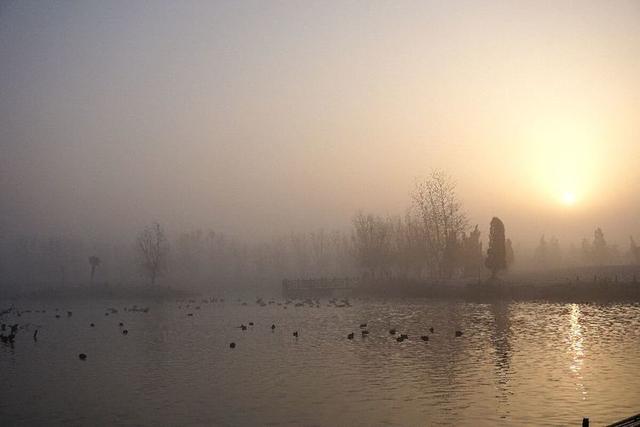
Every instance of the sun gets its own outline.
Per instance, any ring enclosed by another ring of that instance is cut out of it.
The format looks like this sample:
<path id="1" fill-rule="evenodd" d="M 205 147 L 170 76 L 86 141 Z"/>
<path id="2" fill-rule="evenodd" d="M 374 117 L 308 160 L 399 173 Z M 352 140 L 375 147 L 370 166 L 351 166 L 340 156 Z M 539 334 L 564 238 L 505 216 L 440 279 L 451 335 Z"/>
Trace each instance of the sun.
<path id="1" fill-rule="evenodd" d="M 572 207 L 578 204 L 582 206 L 589 203 L 595 193 L 599 191 L 599 184 L 603 171 L 603 161 L 606 157 L 601 150 L 601 131 L 595 120 L 588 120 L 589 116 L 573 116 L 559 112 L 554 115 L 543 117 L 533 123 L 528 135 L 526 168 L 529 172 L 533 186 L 543 202 L 558 204 L 565 207 Z"/>
<path id="2" fill-rule="evenodd" d="M 571 206 L 575 204 L 577 200 L 576 194 L 574 192 L 570 191 L 565 191 L 562 195 L 561 200 L 563 204 L 567 206 Z"/>

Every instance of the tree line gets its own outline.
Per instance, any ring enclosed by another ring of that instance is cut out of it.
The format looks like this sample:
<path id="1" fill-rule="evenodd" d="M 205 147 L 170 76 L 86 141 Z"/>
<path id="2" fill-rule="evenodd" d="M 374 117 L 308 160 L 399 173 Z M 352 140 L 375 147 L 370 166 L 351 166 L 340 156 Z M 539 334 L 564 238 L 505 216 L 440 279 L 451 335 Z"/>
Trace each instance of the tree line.
<path id="1" fill-rule="evenodd" d="M 25 285 L 99 283 L 126 284 L 144 282 L 154 285 L 160 281 L 176 286 L 212 286 L 235 287 L 246 285 L 257 287 L 277 286 L 283 278 L 363 277 L 375 280 L 395 278 L 439 281 L 453 279 L 479 279 L 493 277 L 517 264 L 512 242 L 507 236 L 504 224 L 498 217 L 491 220 L 486 250 L 478 224 L 471 225 L 456 192 L 455 181 L 443 171 L 436 170 L 424 179 L 417 181 L 411 191 L 406 212 L 401 216 L 384 216 L 360 212 L 353 216 L 351 229 L 330 231 L 320 230 L 276 236 L 267 241 L 250 243 L 241 241 L 214 230 L 190 230 L 170 238 L 161 224 L 153 223 L 143 228 L 128 242 L 114 243 L 86 242 L 65 237 L 51 238 L 22 237 L 11 239 L 0 237 L 0 281 L 4 284 Z M 519 262 L 542 270 L 570 266 L 640 263 L 640 249 L 631 236 L 627 252 L 607 242 L 603 230 L 597 227 L 591 239 L 584 238 L 580 245 L 562 248 L 557 238 L 542 236 L 532 255 L 518 254 Z"/>
<path id="2" fill-rule="evenodd" d="M 403 217 L 384 217 L 360 212 L 354 217 L 352 236 L 356 262 L 365 275 L 372 278 L 393 278 L 430 279 L 481 278 L 491 271 L 493 275 L 513 264 L 514 256 L 511 240 L 504 237 L 504 226 L 498 218 L 492 219 L 488 253 L 483 252 L 483 244 L 478 224 L 471 228 L 456 192 L 455 181 L 443 171 L 435 170 L 425 179 L 416 182 L 411 194 L 410 205 Z"/>
<path id="3" fill-rule="evenodd" d="M 627 251 L 620 249 L 617 245 L 608 243 L 602 229 L 598 227 L 594 230 L 592 238 L 583 238 L 579 246 L 573 244 L 563 247 L 558 239 L 552 235 L 548 240 L 543 234 L 533 252 L 532 265 L 534 269 L 543 269 L 567 267 L 588 266 L 625 265 L 630 264 L 640 265 L 640 249 L 631 235 L 629 239 L 629 246 Z"/>

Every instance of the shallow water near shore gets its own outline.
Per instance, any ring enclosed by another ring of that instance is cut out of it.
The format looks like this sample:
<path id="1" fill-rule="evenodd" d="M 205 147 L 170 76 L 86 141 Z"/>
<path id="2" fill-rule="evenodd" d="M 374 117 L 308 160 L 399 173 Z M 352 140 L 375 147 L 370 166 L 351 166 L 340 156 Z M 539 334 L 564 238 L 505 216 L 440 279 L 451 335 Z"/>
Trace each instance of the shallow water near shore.
<path id="1" fill-rule="evenodd" d="M 215 302 L 198 298 L 193 302 L 170 300 L 23 300 L 13 302 L 22 313 L 18 318 L 14 312 L 2 317 L 2 323 L 21 325 L 13 345 L 0 342 L 0 369 L 3 385 L 0 389 L 0 417 L 3 425 L 429 425 L 433 424 L 504 425 L 578 425 L 585 416 L 597 425 L 613 422 L 639 411 L 640 387 L 634 376 L 640 369 L 640 304 L 471 303 L 429 300 L 351 300 L 351 307 L 337 307 L 322 299 L 319 305 L 256 304 L 254 300 Z M 393 327 L 410 338 L 400 343 L 388 331 Z M 149 308 L 148 312 L 123 310 L 134 305 Z M 369 335 L 362 338 L 359 325 L 366 322 Z M 87 360 L 79 360 L 78 353 L 87 353 Z M 7 308 L 12 302 L 2 301 L 0 308 Z M 244 331 L 238 326 L 255 323 Z M 421 334 L 430 336 L 427 342 L 420 339 Z M 31 336 L 38 329 L 37 342 Z"/>

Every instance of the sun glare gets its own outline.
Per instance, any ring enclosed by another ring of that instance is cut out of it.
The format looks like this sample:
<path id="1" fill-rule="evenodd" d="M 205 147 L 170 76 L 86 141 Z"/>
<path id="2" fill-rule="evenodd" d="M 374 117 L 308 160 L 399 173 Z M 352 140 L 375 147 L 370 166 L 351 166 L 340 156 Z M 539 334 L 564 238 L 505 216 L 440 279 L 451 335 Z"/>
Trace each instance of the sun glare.
<path id="1" fill-rule="evenodd" d="M 546 200 L 566 206 L 572 206 L 595 192 L 600 172 L 600 157 L 598 153 L 598 133 L 595 125 L 584 119 L 556 117 L 536 123 L 530 135 L 530 174 L 540 195 Z"/>
<path id="2" fill-rule="evenodd" d="M 576 196 L 574 192 L 567 191 L 563 193 L 562 198 L 562 203 L 568 206 L 574 205 L 575 204 L 577 200 Z"/>

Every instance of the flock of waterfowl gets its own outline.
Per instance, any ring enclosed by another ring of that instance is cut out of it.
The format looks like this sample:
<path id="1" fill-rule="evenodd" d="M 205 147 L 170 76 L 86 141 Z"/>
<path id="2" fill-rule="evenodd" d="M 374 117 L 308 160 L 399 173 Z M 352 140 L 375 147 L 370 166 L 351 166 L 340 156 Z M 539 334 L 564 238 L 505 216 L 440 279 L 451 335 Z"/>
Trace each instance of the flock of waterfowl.
<path id="1" fill-rule="evenodd" d="M 282 302 L 272 300 L 266 301 L 261 298 L 256 298 L 256 305 L 263 307 L 270 305 L 282 306 L 286 310 L 288 306 L 317 308 L 321 308 L 321 300 L 308 298 L 303 300 L 286 299 Z M 189 311 L 185 314 L 189 317 L 195 316 L 192 310 L 200 310 L 200 304 L 224 303 L 224 298 L 209 297 L 198 302 L 194 299 L 182 300 L 177 300 L 178 308 Z M 29 324 L 21 325 L 17 323 L 9 324 L 1 323 L 0 341 L 13 345 L 16 335 L 20 329 L 29 329 L 37 325 Z M 327 307 L 344 308 L 352 307 L 351 303 L 348 298 L 340 299 L 333 298 L 327 301 Z M 409 334 L 401 333 L 395 328 L 390 328 L 387 333 L 399 343 L 409 340 Z M 24 313 L 30 313 L 31 310 L 20 311 L 11 306 L 10 308 L 0 311 L 0 320 L 9 315 L 19 317 Z M 131 312 L 148 313 L 150 308 L 134 305 L 130 307 L 124 307 L 123 312 Z M 368 323 L 359 323 L 360 334 L 363 339 L 369 336 Z M 237 327 L 242 331 L 246 331 L 255 325 L 253 321 L 243 324 Z M 118 309 L 110 307 L 104 311 L 104 316 L 118 314 Z M 122 335 L 126 335 L 130 332 L 124 328 L 124 323 L 120 321 L 118 326 Z M 421 341 L 428 342 L 430 337 L 427 333 L 418 337 Z M 87 360 L 87 354 L 79 353 L 77 357 L 81 360 Z M 353 340 L 356 332 L 351 332 L 346 335 L 348 340 Z M 37 326 L 33 333 L 33 340 L 37 341 L 38 330 Z M 246 301 L 240 299 L 236 301 L 242 306 L 249 305 Z M 456 330 L 453 336 L 458 337 L 464 335 L 462 331 Z M 300 332 L 296 330 L 291 333 L 296 339 L 300 336 Z M 58 320 L 61 316 L 57 307 L 54 316 Z M 229 348 L 236 348 L 236 342 L 229 342 Z M 47 310 L 35 310 L 34 313 L 44 314 Z M 270 328 L 272 332 L 276 330 L 276 324 L 271 324 Z M 71 317 L 74 313 L 68 310 L 65 317 Z M 434 327 L 429 327 L 429 333 L 434 335 Z M 88 325 L 93 329 L 96 324 L 92 322 Z M 10 333 L 5 334 L 6 330 Z"/>
<path id="2" fill-rule="evenodd" d="M 9 324 L 4 322 L 5 316 L 22 317 L 23 315 L 32 313 L 37 314 L 46 314 L 47 310 L 19 310 L 13 305 L 7 309 L 0 310 L 0 337 L 0 342 L 13 346 L 18 332 L 21 330 L 27 331 L 31 329 L 35 329 L 32 336 L 34 341 L 38 342 L 38 334 L 42 326 L 34 323 L 23 323 L 25 324 L 15 323 Z M 148 313 L 149 307 L 139 307 L 134 305 L 131 307 L 124 307 L 123 311 Z M 129 331 L 124 328 L 124 323 L 119 321 L 118 326 L 122 335 L 128 335 Z M 111 314 L 119 313 L 117 309 L 110 307 L 105 310 L 104 316 L 108 316 Z M 55 308 L 53 317 L 56 319 L 61 319 L 60 308 Z M 79 353 L 77 357 L 81 360 L 87 360 L 87 353 Z M 66 317 L 69 318 L 73 316 L 73 311 L 66 311 Z M 94 328 L 96 323 L 90 322 L 89 327 Z"/>
<path id="3" fill-rule="evenodd" d="M 288 305 L 292 305 L 296 307 L 310 307 L 321 308 L 321 300 L 308 298 L 300 301 L 288 299 L 283 303 L 272 300 L 265 302 L 262 298 L 258 298 L 255 303 L 262 307 L 275 304 L 286 309 Z M 328 301 L 328 307 L 334 307 L 343 308 L 352 306 L 348 298 L 339 300 L 334 298 Z M 397 342 L 402 342 L 409 339 L 408 334 L 400 333 L 399 335 L 396 328 L 391 328 L 388 333 L 395 338 Z M 370 333 L 367 322 L 359 325 L 361 338 L 366 338 Z M 430 336 L 426 334 L 420 336 L 420 340 L 428 343 Z M 353 340 L 355 337 L 355 332 L 351 332 L 347 334 L 347 340 Z M 457 329 L 454 334 L 455 337 L 461 337 L 464 333 Z M 239 327 L 242 331 L 246 331 L 248 327 L 242 323 Z M 247 301 L 237 300 L 243 306 L 248 306 Z M 292 333 L 295 338 L 299 338 L 299 330 Z M 229 348 L 236 348 L 236 342 L 231 342 Z M 429 333 L 433 334 L 435 331 L 433 327 L 429 327 Z M 277 327 L 272 323 L 271 328 L 272 332 Z M 254 326 L 254 322 L 249 322 L 248 326 Z"/>

